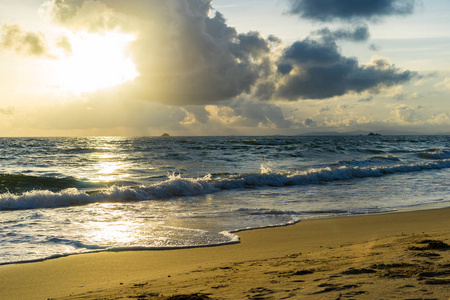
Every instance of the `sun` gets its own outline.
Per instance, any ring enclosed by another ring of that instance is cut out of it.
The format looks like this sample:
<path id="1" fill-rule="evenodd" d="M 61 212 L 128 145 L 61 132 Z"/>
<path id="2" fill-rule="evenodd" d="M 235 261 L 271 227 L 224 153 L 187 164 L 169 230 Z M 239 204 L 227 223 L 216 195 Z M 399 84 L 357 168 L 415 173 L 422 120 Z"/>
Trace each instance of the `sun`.
<path id="1" fill-rule="evenodd" d="M 139 75 L 133 62 L 127 51 L 128 44 L 136 38 L 132 35 L 114 32 L 109 32 L 104 34 L 92 33 L 79 33 L 70 35 L 69 39 L 71 47 L 71 53 L 65 58 L 61 60 L 58 82 L 59 89 L 65 92 L 71 92 L 77 94 L 93 92 L 99 90 L 113 87 L 134 79 Z"/>

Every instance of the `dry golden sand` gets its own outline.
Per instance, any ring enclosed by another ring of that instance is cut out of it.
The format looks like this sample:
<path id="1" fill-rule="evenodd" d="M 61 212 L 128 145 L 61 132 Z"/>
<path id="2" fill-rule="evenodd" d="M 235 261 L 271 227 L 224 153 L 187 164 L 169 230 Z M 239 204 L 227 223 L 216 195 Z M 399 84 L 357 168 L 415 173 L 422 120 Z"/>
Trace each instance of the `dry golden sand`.
<path id="1" fill-rule="evenodd" d="M 304 221 L 292 226 L 255 230 L 240 232 L 241 243 L 226 246 L 179 250 L 102 253 L 78 255 L 35 263 L 0 266 L 0 299 L 211 299 L 450 299 L 450 208 L 412 212 Z"/>

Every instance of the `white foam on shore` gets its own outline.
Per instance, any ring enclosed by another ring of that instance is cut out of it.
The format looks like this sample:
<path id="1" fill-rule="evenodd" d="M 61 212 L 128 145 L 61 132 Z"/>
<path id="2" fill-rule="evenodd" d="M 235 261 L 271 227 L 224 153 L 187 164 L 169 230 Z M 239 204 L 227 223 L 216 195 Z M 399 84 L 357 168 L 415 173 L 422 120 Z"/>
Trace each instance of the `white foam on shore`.
<path id="1" fill-rule="evenodd" d="M 226 241 L 193 245 L 173 246 L 127 246 L 121 247 L 119 246 L 106 248 L 104 247 L 80 247 L 79 251 L 74 251 L 67 253 L 54 254 L 40 258 L 30 259 L 19 259 L 12 261 L 0 261 L 0 266 L 4 265 L 17 264 L 38 262 L 43 261 L 65 257 L 72 255 L 86 254 L 100 252 L 114 252 L 137 251 L 158 251 L 165 250 L 184 249 L 199 248 L 219 246 L 235 244 L 240 243 L 240 237 L 232 232 L 243 231 L 241 230 L 237 230 L 235 231 L 224 231 L 217 233 L 220 235 L 225 237 Z"/>

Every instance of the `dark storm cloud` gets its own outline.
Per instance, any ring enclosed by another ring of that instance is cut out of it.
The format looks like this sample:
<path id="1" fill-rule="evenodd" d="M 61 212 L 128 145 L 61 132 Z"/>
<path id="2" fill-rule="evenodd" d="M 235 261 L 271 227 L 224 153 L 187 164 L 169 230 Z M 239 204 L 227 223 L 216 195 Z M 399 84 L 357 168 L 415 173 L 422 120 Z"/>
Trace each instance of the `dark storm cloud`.
<path id="1" fill-rule="evenodd" d="M 330 43 L 326 42 L 318 41 L 311 39 L 304 39 L 306 40 L 294 42 L 291 46 L 286 48 L 282 57 L 281 61 L 283 62 L 282 65 L 290 65 L 291 69 L 296 65 L 307 66 L 328 66 L 333 65 L 340 61 L 344 57 L 338 52 L 338 48 L 335 42 Z"/>
<path id="2" fill-rule="evenodd" d="M 283 49 L 280 39 L 274 36 L 263 37 L 258 32 L 238 33 L 234 27 L 228 25 L 226 20 L 220 12 L 212 13 L 212 0 L 135 0 L 131 1 L 111 0 L 49 0 L 45 5 L 54 21 L 70 29 L 102 32 L 112 29 L 136 34 L 136 39 L 130 45 L 128 50 L 139 74 L 136 79 L 121 86 L 121 91 L 125 97 L 159 102 L 174 105 L 199 105 L 212 104 L 249 95 L 259 100 L 276 100 L 321 99 L 343 95 L 350 92 L 377 91 L 380 87 L 397 85 L 407 81 L 415 76 L 414 72 L 402 71 L 382 60 L 361 66 L 356 59 L 343 56 L 335 42 L 340 40 L 366 41 L 370 35 L 367 26 L 363 25 L 337 30 L 321 29 L 308 38 L 298 41 Z M 331 1 L 316 0 L 312 1 L 291 1 L 292 12 L 312 14 L 316 2 L 322 4 L 324 13 L 336 10 L 334 18 L 374 17 L 388 14 L 382 7 L 391 10 L 391 14 L 407 13 L 406 5 L 414 6 L 414 1 L 357 1 L 352 13 L 345 15 L 339 10 L 354 1 Z M 245 113 L 249 120 L 262 120 L 283 128 L 289 121 L 281 117 L 279 109 L 263 105 Z M 204 112 L 190 109 L 189 113 L 196 116 L 197 121 L 204 122 L 209 116 Z M 61 42 L 60 47 L 70 52 L 70 45 Z M 266 119 L 269 111 L 274 119 Z"/>
<path id="3" fill-rule="evenodd" d="M 268 80 L 267 81 L 263 81 L 257 84 L 253 92 L 252 96 L 257 99 L 262 100 L 271 100 L 273 94 L 276 89 L 276 85 L 274 81 Z M 280 72 L 289 73 L 292 67 L 288 65 L 289 70 L 283 70 L 283 66 L 278 66 L 279 73 Z"/>
<path id="4" fill-rule="evenodd" d="M 375 20 L 385 16 L 396 15 L 406 15 L 411 14 L 414 10 L 415 0 L 290 0 L 289 14 L 293 14 L 298 15 L 303 18 L 308 19 L 325 22 L 326 21 L 340 20 L 349 21 L 365 19 Z"/>
<path id="5" fill-rule="evenodd" d="M 406 82 L 418 75 L 414 72 L 406 71 L 402 71 L 387 62 L 387 60 L 380 58 L 374 59 L 369 65 L 359 65 L 358 61 L 354 58 L 346 57 L 340 54 L 338 46 L 334 41 L 327 40 L 317 41 L 309 38 L 302 41 L 297 41 L 285 50 L 283 55 L 280 60 L 278 70 L 280 74 L 284 76 L 280 83 L 276 92 L 277 96 L 288 100 L 309 99 L 323 99 L 346 94 L 352 92 L 359 93 L 365 91 L 375 92 L 382 87 L 388 87 Z"/>
<path id="6" fill-rule="evenodd" d="M 278 71 L 282 78 L 274 94 L 278 97 L 289 100 L 306 99 L 323 99 L 350 93 L 360 93 L 364 91 L 377 92 L 380 88 L 393 86 L 407 82 L 418 75 L 414 72 L 403 71 L 388 63 L 386 59 L 379 58 L 366 65 L 360 65 L 356 58 L 342 56 L 336 42 L 342 40 L 357 42 L 367 41 L 370 36 L 368 26 L 363 24 L 349 29 L 332 30 L 325 28 L 315 31 L 313 35 L 286 48 L 278 64 Z M 367 20 L 375 21 L 383 17 L 394 15 L 407 15 L 413 12 L 416 0 L 290 0 L 289 13 L 299 15 L 299 17 L 317 21 L 327 22 L 336 20 L 362 23 Z M 375 50 L 377 48 L 372 44 L 371 49 Z"/>
<path id="7" fill-rule="evenodd" d="M 367 41 L 370 35 L 368 27 L 365 25 L 360 25 L 350 29 L 340 29 L 333 31 L 328 28 L 323 28 L 317 31 L 313 32 L 314 34 L 319 35 L 324 39 L 329 40 L 335 41 L 340 40 L 344 40 L 356 42 L 360 42 Z"/>
<path id="8" fill-rule="evenodd" d="M 207 14 L 194 16 L 189 14 L 181 24 L 174 24 L 176 28 L 171 39 L 157 45 L 158 49 L 147 40 L 139 40 L 134 43 L 132 50 L 138 71 L 141 75 L 136 81 L 133 89 L 137 90 L 136 96 L 141 98 L 175 104 L 208 104 L 238 96 L 244 93 L 248 93 L 257 80 L 269 72 L 270 66 L 265 56 L 270 54 L 270 42 L 255 32 L 243 34 L 238 34 L 234 28 L 227 26 L 226 21 L 218 11 L 213 18 L 209 18 Z M 158 59 L 148 59 L 149 49 L 154 51 Z M 153 82 L 153 86 L 149 88 L 148 82 Z"/>
<path id="9" fill-rule="evenodd" d="M 262 77 L 272 72 L 268 57 L 271 53 L 271 45 L 280 41 L 274 37 L 264 38 L 258 32 L 238 33 L 234 27 L 229 26 L 220 11 L 211 16 L 211 0 L 128 1 L 124 5 L 125 1 L 53 0 L 47 4 L 55 21 L 70 28 L 84 28 L 90 30 L 126 29 L 134 23 L 139 36 L 132 44 L 129 50 L 140 76 L 126 87 L 130 94 L 136 98 L 178 105 L 189 104 L 209 104 L 228 99 L 250 92 L 253 85 Z"/>

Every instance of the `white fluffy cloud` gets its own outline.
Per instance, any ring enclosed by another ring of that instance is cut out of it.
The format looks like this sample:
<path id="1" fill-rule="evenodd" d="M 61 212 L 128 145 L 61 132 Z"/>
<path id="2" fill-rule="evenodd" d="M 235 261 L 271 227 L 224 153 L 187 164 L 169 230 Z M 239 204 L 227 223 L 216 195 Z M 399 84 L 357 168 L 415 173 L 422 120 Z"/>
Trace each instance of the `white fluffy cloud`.
<path id="1" fill-rule="evenodd" d="M 450 77 L 446 77 L 444 80 L 435 84 L 434 87 L 442 90 L 449 90 L 450 92 Z"/>
<path id="2" fill-rule="evenodd" d="M 416 110 L 413 108 L 409 106 L 405 105 L 400 105 L 395 108 L 392 113 L 395 117 L 397 122 L 404 124 L 408 123 L 412 123 L 416 121 L 417 119 L 416 114 Z"/>

